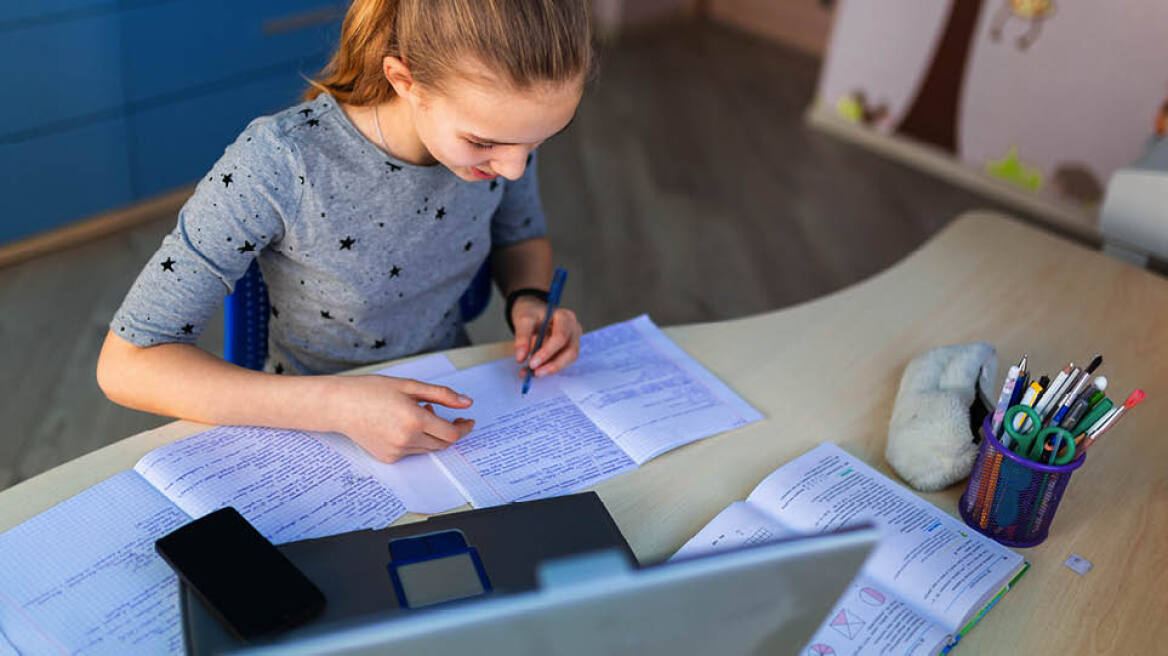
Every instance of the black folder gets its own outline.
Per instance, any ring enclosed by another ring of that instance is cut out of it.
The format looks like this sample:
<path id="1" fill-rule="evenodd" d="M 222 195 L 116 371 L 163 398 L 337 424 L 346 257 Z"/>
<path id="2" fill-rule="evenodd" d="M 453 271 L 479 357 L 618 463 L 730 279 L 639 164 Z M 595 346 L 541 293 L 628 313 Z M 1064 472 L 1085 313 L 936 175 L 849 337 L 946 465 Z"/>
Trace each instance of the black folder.
<path id="1" fill-rule="evenodd" d="M 432 517 L 421 522 L 375 530 L 365 530 L 278 545 L 279 549 L 324 593 L 327 601 L 321 616 L 281 637 L 318 631 L 322 626 L 374 615 L 383 618 L 394 613 L 425 612 L 400 608 L 386 567 L 390 560 L 389 540 L 454 529 L 461 530 L 468 544 L 477 550 L 496 595 L 538 589 L 537 570 L 542 561 L 596 551 L 616 549 L 625 554 L 633 565 L 637 559 L 595 492 L 584 493 Z M 220 653 L 244 646 L 219 625 L 193 593 L 183 585 L 181 593 L 184 637 L 187 654 L 195 655 Z"/>

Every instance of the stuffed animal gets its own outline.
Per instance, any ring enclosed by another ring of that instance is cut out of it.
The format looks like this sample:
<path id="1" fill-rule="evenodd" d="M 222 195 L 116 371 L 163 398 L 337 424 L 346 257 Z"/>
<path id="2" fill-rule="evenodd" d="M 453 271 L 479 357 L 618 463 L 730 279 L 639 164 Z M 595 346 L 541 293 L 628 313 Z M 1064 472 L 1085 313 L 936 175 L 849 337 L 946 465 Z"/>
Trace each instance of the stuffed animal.
<path id="1" fill-rule="evenodd" d="M 997 372 L 996 349 L 988 343 L 977 342 L 933 349 L 912 360 L 903 373 L 890 424 L 885 456 L 895 471 L 916 490 L 936 491 L 957 483 L 968 476 L 978 453 L 978 446 L 975 442 L 976 427 L 989 410 L 989 400 L 995 397 L 992 388 Z"/>

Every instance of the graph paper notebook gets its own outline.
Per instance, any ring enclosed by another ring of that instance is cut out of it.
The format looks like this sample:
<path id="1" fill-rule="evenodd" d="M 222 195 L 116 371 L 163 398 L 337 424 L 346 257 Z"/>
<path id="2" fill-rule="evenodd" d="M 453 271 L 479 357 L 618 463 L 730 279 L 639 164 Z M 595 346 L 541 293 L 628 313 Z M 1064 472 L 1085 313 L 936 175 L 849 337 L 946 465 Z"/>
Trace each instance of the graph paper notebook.
<path id="1" fill-rule="evenodd" d="M 775 538 L 828 532 L 869 520 L 881 529 L 880 544 L 802 652 L 822 656 L 837 654 L 885 654 L 926 655 L 948 651 L 1028 567 L 1021 556 L 974 531 L 833 444 L 825 443 L 776 470 L 761 482 L 745 501 L 730 504 L 674 555 L 676 559 L 767 541 Z"/>

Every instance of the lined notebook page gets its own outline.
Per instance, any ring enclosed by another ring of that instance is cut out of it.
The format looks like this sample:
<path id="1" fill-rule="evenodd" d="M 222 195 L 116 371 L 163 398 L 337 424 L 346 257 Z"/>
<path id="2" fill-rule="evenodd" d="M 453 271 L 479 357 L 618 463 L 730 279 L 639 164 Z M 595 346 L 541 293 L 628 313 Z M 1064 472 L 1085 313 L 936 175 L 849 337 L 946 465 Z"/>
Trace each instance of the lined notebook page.
<path id="1" fill-rule="evenodd" d="M 120 473 L 0 535 L 0 629 L 20 654 L 179 654 L 183 652 L 176 577 L 154 550 L 153 541 L 191 519 L 133 471 Z"/>
<path id="2" fill-rule="evenodd" d="M 563 371 L 557 382 L 566 395 L 602 430 L 639 464 L 684 444 L 760 420 L 762 415 L 674 343 L 646 315 L 613 325 L 583 335 L 579 360 Z"/>
<path id="3" fill-rule="evenodd" d="M 440 382 L 474 398 L 473 407 L 455 412 L 438 408 L 439 414 L 445 417 L 464 416 L 476 420 L 474 432 L 433 456 L 448 472 L 475 507 L 486 507 L 514 501 L 535 499 L 574 492 L 634 467 L 635 463 L 611 440 L 606 436 L 558 389 L 554 378 L 535 380 L 527 396 L 520 393 L 519 367 L 512 359 L 504 359 L 467 369 L 445 378 Z"/>
<path id="4" fill-rule="evenodd" d="M 155 449 L 139 460 L 134 469 L 194 519 L 225 506 L 233 506 L 261 533 L 275 544 L 388 525 L 406 512 L 404 504 L 389 488 L 329 446 L 326 437 L 306 432 L 239 426 L 229 426 L 212 429 Z M 343 440 L 343 436 L 332 436 L 331 440 Z"/>

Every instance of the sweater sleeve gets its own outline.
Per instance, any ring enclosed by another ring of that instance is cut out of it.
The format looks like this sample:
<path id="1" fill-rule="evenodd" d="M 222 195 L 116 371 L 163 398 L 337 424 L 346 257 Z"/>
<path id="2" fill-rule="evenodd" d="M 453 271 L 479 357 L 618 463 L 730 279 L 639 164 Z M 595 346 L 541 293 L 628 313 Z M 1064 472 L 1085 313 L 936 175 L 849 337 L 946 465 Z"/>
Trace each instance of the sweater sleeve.
<path id="1" fill-rule="evenodd" d="M 179 213 L 176 227 L 168 234 L 138 276 L 109 325 L 116 335 L 140 347 L 170 342 L 194 343 L 212 314 L 263 249 L 282 240 L 287 222 L 296 216 L 304 184 L 303 164 L 292 142 L 281 135 L 270 118 L 260 118 L 250 124 L 200 182 Z"/>
<path id="2" fill-rule="evenodd" d="M 504 182 L 503 197 L 492 217 L 491 227 L 492 247 L 497 248 L 533 238 L 546 235 L 546 221 L 539 194 L 538 179 L 536 170 L 538 158 L 532 151 L 523 176 L 517 180 Z"/>

